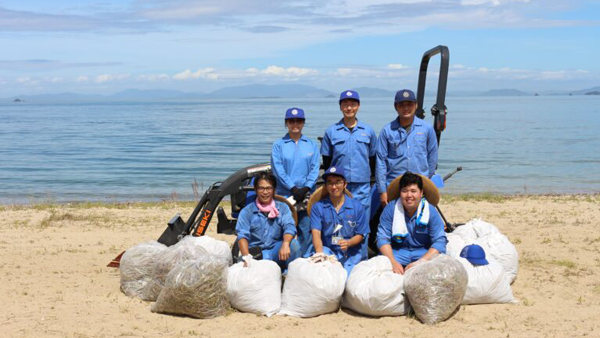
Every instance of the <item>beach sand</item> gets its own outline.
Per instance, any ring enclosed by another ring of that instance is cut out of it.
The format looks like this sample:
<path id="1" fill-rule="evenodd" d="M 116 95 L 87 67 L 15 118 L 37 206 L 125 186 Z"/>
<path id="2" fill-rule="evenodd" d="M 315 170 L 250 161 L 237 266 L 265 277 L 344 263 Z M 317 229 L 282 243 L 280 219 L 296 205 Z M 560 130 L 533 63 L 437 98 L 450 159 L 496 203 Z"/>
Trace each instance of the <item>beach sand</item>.
<path id="1" fill-rule="evenodd" d="M 172 216 L 180 212 L 185 220 L 195 206 L 191 203 L 131 204 L 113 205 L 0 206 L 0 301 L 3 308 L 0 314 L 2 337 L 253 337 L 541 337 L 600 337 L 600 194 L 587 196 L 443 197 L 441 207 L 449 222 L 465 222 L 474 218 L 480 218 L 496 225 L 517 247 L 520 257 L 519 275 L 512 287 L 518 303 L 462 306 L 456 314 L 444 322 L 429 327 L 410 317 L 368 318 L 343 309 L 335 313 L 308 319 L 274 316 L 270 318 L 236 312 L 224 317 L 202 320 L 151 313 L 149 303 L 127 297 L 119 289 L 119 270 L 105 266 L 121 251 L 145 241 L 157 239 Z M 213 221 L 207 235 L 232 243 L 234 236 L 218 235 Z"/>

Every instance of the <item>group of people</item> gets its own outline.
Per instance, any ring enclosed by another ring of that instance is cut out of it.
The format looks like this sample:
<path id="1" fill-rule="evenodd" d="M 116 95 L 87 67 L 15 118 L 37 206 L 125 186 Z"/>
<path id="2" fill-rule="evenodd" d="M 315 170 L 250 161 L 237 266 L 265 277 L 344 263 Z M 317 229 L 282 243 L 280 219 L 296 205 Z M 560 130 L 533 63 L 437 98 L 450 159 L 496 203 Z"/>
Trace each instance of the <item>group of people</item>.
<path id="1" fill-rule="evenodd" d="M 420 259 L 426 260 L 447 249 L 443 222 L 435 207 L 439 199 L 439 193 L 430 179 L 436 172 L 438 151 L 436 135 L 431 124 L 415 116 L 417 105 L 415 94 L 409 89 L 396 92 L 394 103 L 397 117 L 383 127 L 378 138 L 372 127 L 358 120 L 357 115 L 360 108 L 360 96 L 356 91 L 348 90 L 340 94 L 339 107 L 344 117 L 326 130 L 320 147 L 301 133 L 307 117 L 303 109 L 289 108 L 285 114 L 285 123 L 288 133 L 273 144 L 271 159 L 272 174 L 264 172 L 254 178 L 256 200 L 243 208 L 238 217 L 236 229 L 241 256 L 248 256 L 253 249 L 261 250 L 262 258 L 275 261 L 284 269 L 296 258 L 317 255 L 335 255 L 349 274 L 355 265 L 368 258 L 368 236 L 372 236 L 369 224 L 374 193 L 380 195 L 372 209 L 384 208 L 377 228 L 376 241 L 379 252 L 389 258 L 394 272 L 402 274 Z M 275 198 L 276 195 L 302 203 L 310 192 L 312 197 L 307 209 L 294 214 L 286 202 Z M 325 185 L 315 191 L 321 160 L 326 170 L 322 176 Z M 371 175 L 375 175 L 376 187 L 371 187 Z"/>

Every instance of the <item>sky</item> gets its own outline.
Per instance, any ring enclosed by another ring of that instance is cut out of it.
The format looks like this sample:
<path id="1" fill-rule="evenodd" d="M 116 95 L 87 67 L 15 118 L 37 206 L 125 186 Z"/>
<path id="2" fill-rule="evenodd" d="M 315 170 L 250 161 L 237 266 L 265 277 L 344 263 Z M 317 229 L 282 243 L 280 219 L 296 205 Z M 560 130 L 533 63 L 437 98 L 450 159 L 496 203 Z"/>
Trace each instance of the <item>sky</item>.
<path id="1" fill-rule="evenodd" d="M 305 84 L 336 92 L 359 87 L 373 87 L 391 90 L 416 87 L 420 62 L 424 52 L 438 45 L 448 46 L 450 53 L 450 69 L 448 91 L 477 91 L 510 88 L 533 92 L 578 90 L 600 85 L 600 1 L 570 0 L 294 0 L 160 0 L 134 1 L 0 0 L 0 97 L 71 92 L 86 94 L 110 94 L 127 89 L 168 89 L 189 92 L 210 92 L 224 87 L 251 84 Z M 430 61 L 430 72 L 433 78 L 439 67 L 439 55 Z"/>

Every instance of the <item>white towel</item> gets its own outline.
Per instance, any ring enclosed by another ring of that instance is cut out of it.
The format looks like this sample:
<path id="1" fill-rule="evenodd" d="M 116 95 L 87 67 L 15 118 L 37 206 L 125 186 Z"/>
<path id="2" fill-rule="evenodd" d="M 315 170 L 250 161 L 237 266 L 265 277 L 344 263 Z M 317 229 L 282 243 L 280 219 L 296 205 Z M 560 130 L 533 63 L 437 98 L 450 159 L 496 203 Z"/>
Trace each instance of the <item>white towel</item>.
<path id="1" fill-rule="evenodd" d="M 398 243 L 402 243 L 408 234 L 408 230 L 406 224 L 403 206 L 400 199 L 398 199 L 395 204 L 392 228 L 392 240 Z M 417 215 L 416 226 L 427 226 L 429 219 L 429 203 L 423 197 L 419 204 L 417 211 Z"/>

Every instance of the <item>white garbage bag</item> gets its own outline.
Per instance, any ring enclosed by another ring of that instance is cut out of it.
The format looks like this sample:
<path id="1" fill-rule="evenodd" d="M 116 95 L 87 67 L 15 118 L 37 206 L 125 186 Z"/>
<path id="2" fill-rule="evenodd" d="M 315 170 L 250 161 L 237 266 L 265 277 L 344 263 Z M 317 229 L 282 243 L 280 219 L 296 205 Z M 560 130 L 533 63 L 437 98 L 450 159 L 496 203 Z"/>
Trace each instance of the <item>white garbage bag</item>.
<path id="1" fill-rule="evenodd" d="M 151 307 L 152 312 L 184 315 L 204 319 L 224 315 L 231 309 L 227 294 L 227 264 L 222 260 L 210 255 L 206 255 L 194 260 L 189 260 L 173 268 L 168 274 L 163 288 L 156 302 Z"/>
<path id="2" fill-rule="evenodd" d="M 480 304 L 503 303 L 510 303 L 514 302 L 514 297 L 512 292 L 508 275 L 503 271 L 503 267 L 491 257 L 487 257 L 488 265 L 474 265 L 464 258 L 458 258 L 459 262 L 463 265 L 468 275 L 468 282 L 467 289 L 462 304 Z"/>
<path id="3" fill-rule="evenodd" d="M 478 239 L 473 243 L 480 245 L 486 253 L 486 257 L 491 257 L 501 264 L 505 271 L 508 275 L 510 283 L 514 282 L 517 276 L 519 263 L 518 260 L 518 253 L 515 246 L 510 241 L 507 237 L 499 233 L 492 233 Z"/>
<path id="4" fill-rule="evenodd" d="M 489 234 L 499 234 L 500 232 L 498 228 L 494 225 L 490 223 L 484 221 L 480 219 L 474 219 L 465 224 L 473 228 L 477 236 L 477 238 L 483 237 Z"/>
<path id="5" fill-rule="evenodd" d="M 183 238 L 177 245 L 196 245 L 200 246 L 206 250 L 210 254 L 224 261 L 229 265 L 233 264 L 232 263 L 232 257 L 231 250 L 229 246 L 225 241 L 217 240 L 208 236 L 203 236 L 195 237 L 197 236 L 188 235 Z"/>
<path id="6" fill-rule="evenodd" d="M 405 302 L 404 285 L 404 275 L 392 272 L 392 265 L 389 259 L 384 256 L 377 256 L 366 261 L 361 262 L 354 267 L 347 281 L 342 306 L 353 310 L 364 315 L 375 316 L 397 316 L 406 314 L 408 307 Z"/>
<path id="7" fill-rule="evenodd" d="M 152 279 L 152 275 L 157 259 L 168 247 L 156 241 L 151 241 L 142 243 L 128 249 L 123 255 L 120 262 L 120 284 L 122 292 L 128 296 L 141 298 L 143 300 L 150 300 L 145 298 L 148 292 L 145 291 Z"/>
<path id="8" fill-rule="evenodd" d="M 288 271 L 283 288 L 281 309 L 278 314 L 299 317 L 312 317 L 338 311 L 344 290 L 347 277 L 347 272 L 333 255 L 328 257 L 324 260 L 316 260 L 312 257 L 307 259 L 303 258 L 298 258 L 288 265 Z"/>
<path id="9" fill-rule="evenodd" d="M 456 259 L 444 254 L 440 254 L 431 260 L 420 263 L 406 271 L 405 276 L 404 288 L 411 306 L 414 310 L 417 318 L 426 324 L 433 324 L 448 319 L 460 305 L 466 292 L 468 281 L 468 275 L 462 264 Z"/>
<path id="10" fill-rule="evenodd" d="M 474 227 L 474 223 L 470 222 L 468 222 L 465 224 L 457 227 L 452 233 L 461 237 L 465 243 L 465 245 L 467 245 L 473 243 L 478 237 L 477 232 L 476 232 Z"/>
<path id="11" fill-rule="evenodd" d="M 465 241 L 463 239 L 460 235 L 453 233 L 448 233 L 447 235 L 446 233 L 447 240 L 448 242 L 446 246 L 446 254 L 454 258 L 458 258 L 459 257 L 462 250 L 466 245 Z"/>
<path id="12" fill-rule="evenodd" d="M 244 262 L 240 262 L 229 267 L 228 275 L 227 290 L 231 306 L 239 311 L 252 313 L 269 316 L 275 314 L 280 310 L 281 304 L 281 269 L 275 262 L 268 260 L 254 260 L 250 257 L 246 262 L 248 266 L 244 267 Z"/>

